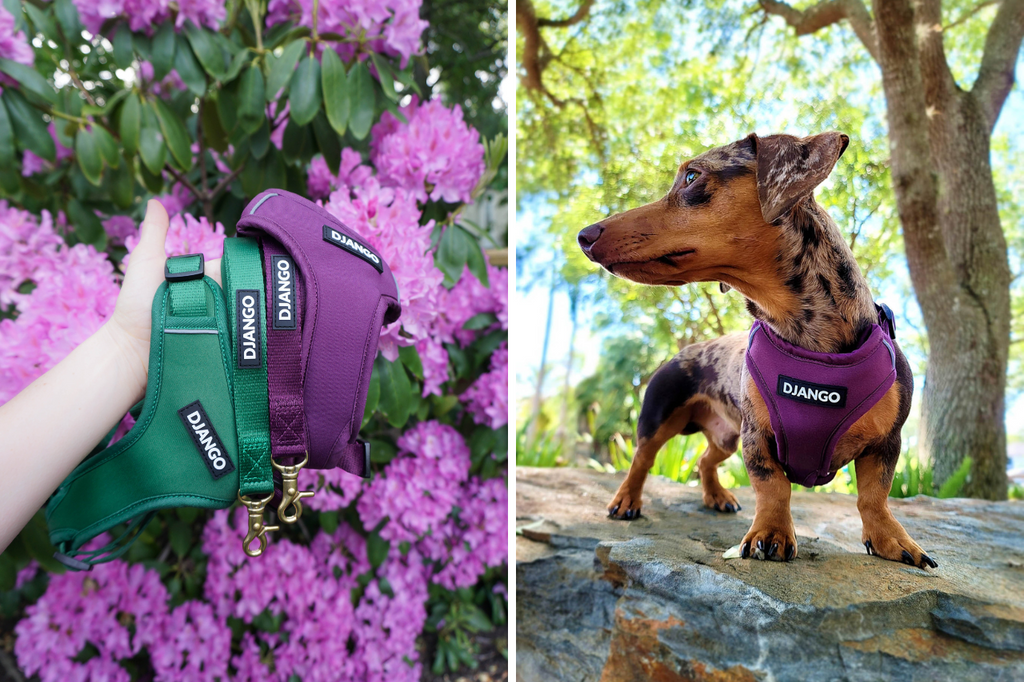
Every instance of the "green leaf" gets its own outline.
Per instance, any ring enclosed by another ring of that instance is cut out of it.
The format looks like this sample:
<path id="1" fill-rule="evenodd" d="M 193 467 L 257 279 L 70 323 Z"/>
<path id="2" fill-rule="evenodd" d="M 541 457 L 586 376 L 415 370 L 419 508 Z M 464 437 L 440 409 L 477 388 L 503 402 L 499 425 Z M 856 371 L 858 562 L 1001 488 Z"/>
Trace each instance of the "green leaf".
<path id="1" fill-rule="evenodd" d="M 132 34 L 126 22 L 121 22 L 116 29 L 112 42 L 113 46 L 113 57 L 116 65 L 121 69 L 125 69 L 131 66 L 134 58 L 134 53 L 132 41 Z"/>
<path id="2" fill-rule="evenodd" d="M 139 140 L 139 152 L 145 166 L 153 175 L 160 175 L 166 160 L 166 146 L 157 115 L 151 106 L 147 106 L 143 108 L 143 117 Z"/>
<path id="3" fill-rule="evenodd" d="M 81 242 L 94 245 L 105 244 L 106 236 L 101 223 L 94 210 L 87 208 L 76 198 L 70 198 L 67 205 L 67 213 L 70 223 L 74 226 L 75 234 Z"/>
<path id="4" fill-rule="evenodd" d="M 141 103 L 137 93 L 132 92 L 125 101 L 120 113 L 120 134 L 121 142 L 127 152 L 132 155 L 136 153 L 139 147 L 141 119 Z"/>
<path id="5" fill-rule="evenodd" d="M 202 115 L 202 127 L 207 146 L 214 150 L 222 153 L 227 150 L 228 146 L 227 134 L 223 128 L 217 108 L 217 101 L 212 97 L 203 102 Z"/>
<path id="6" fill-rule="evenodd" d="M 16 583 L 17 571 L 14 561 L 7 553 L 0 553 L 0 592 L 5 592 L 13 589 Z"/>
<path id="7" fill-rule="evenodd" d="M 446 228 L 442 236 L 435 255 L 435 264 L 445 275 L 445 285 L 451 288 L 461 277 L 463 270 L 472 251 L 479 251 L 479 248 L 472 236 L 462 228 L 457 225 L 451 225 Z"/>
<path id="8" fill-rule="evenodd" d="M 175 54 L 175 34 L 172 21 L 165 21 L 157 31 L 153 38 L 152 44 L 151 61 L 154 73 L 153 77 L 155 81 L 161 81 L 174 66 Z"/>
<path id="9" fill-rule="evenodd" d="M 165 183 L 161 172 L 154 173 L 149 170 L 144 162 L 138 166 L 139 174 L 143 184 L 148 191 L 153 194 L 158 194 L 162 193 Z"/>
<path id="10" fill-rule="evenodd" d="M 157 115 L 162 133 L 169 149 L 174 159 L 181 168 L 186 171 L 191 170 L 193 163 L 193 158 L 191 148 L 191 139 L 186 128 L 178 116 L 168 108 L 162 100 L 157 98 L 150 101 Z"/>
<path id="11" fill-rule="evenodd" d="M 399 348 L 399 356 L 402 363 L 414 376 L 422 380 L 424 376 L 422 362 L 415 346 L 403 346 Z"/>
<path id="12" fill-rule="evenodd" d="M 292 77 L 300 57 L 306 44 L 306 40 L 297 40 L 288 44 L 280 57 L 267 56 L 270 69 L 266 83 L 265 96 L 268 102 L 273 101 L 278 95 L 282 89 L 286 87 Z"/>
<path id="13" fill-rule="evenodd" d="M 288 121 L 283 137 L 282 152 L 286 159 L 293 161 L 298 160 L 304 162 L 307 157 L 312 157 L 313 153 L 312 149 L 313 145 L 312 132 L 307 126 L 300 126 L 292 120 Z"/>
<path id="14" fill-rule="evenodd" d="M 369 132 L 373 122 L 376 98 L 374 93 L 373 80 L 364 62 L 359 62 L 353 66 L 348 75 L 348 84 L 350 100 L 350 115 L 348 125 L 353 136 L 358 140 L 364 139 Z"/>
<path id="15" fill-rule="evenodd" d="M 176 39 L 177 45 L 174 58 L 174 68 L 190 91 L 197 96 L 201 96 L 205 93 L 207 86 L 207 80 L 188 42 L 184 36 L 178 35 Z"/>
<path id="16" fill-rule="evenodd" d="M 132 33 L 132 45 L 138 57 L 141 61 L 151 61 L 152 42 L 148 36 L 142 33 Z"/>
<path id="17" fill-rule="evenodd" d="M 21 4 L 28 15 L 32 23 L 36 30 L 44 35 L 48 39 L 60 44 L 62 39 L 57 30 L 56 24 L 48 12 L 35 6 L 30 2 Z"/>
<path id="18" fill-rule="evenodd" d="M 963 462 L 956 472 L 945 481 L 940 488 L 937 496 L 940 498 L 949 498 L 958 496 L 966 482 L 970 473 L 973 462 L 972 458 L 968 456 L 964 458 Z"/>
<path id="19" fill-rule="evenodd" d="M 110 195 L 115 204 L 124 209 L 130 208 L 133 204 L 135 184 L 133 165 L 130 159 L 122 159 L 122 163 L 116 168 L 107 174 Z"/>
<path id="20" fill-rule="evenodd" d="M 127 89 L 120 89 L 106 100 L 99 113 L 104 117 L 108 117 L 116 109 L 118 105 L 130 95 L 134 91 Z M 77 115 L 81 115 L 81 105 L 72 104 L 76 101 L 81 103 L 81 97 L 71 88 L 65 90 L 65 105 L 80 109 L 76 112 L 68 112 Z"/>
<path id="21" fill-rule="evenodd" d="M 0 58 L 0 71 L 17 81 L 24 89 L 33 93 L 52 103 L 56 104 L 58 100 L 55 90 L 43 76 L 33 68 L 7 59 Z"/>
<path id="22" fill-rule="evenodd" d="M 79 13 L 72 0 L 56 0 L 53 5 L 55 15 L 64 33 L 65 37 L 72 41 L 76 41 L 81 38 L 83 27 L 80 21 Z"/>
<path id="23" fill-rule="evenodd" d="M 179 558 L 183 558 L 187 555 L 192 543 L 192 536 L 191 527 L 186 523 L 182 521 L 173 521 L 169 527 L 169 537 L 172 550 L 176 553 Z"/>
<path id="24" fill-rule="evenodd" d="M 322 85 L 326 114 L 331 126 L 339 136 L 344 136 L 349 120 L 351 105 L 348 78 L 343 64 L 335 51 L 331 49 L 323 51 L 322 62 Z"/>
<path id="25" fill-rule="evenodd" d="M 98 146 L 102 159 L 112 168 L 117 168 L 120 164 L 121 158 L 117 144 L 113 137 L 106 129 L 99 125 L 92 126 L 92 132 Z"/>
<path id="26" fill-rule="evenodd" d="M 320 108 L 321 100 L 320 66 L 318 61 L 314 58 L 307 56 L 300 63 L 291 83 L 289 97 L 289 101 L 291 105 L 290 114 L 291 119 L 298 125 L 305 125 L 311 122 Z"/>
<path id="27" fill-rule="evenodd" d="M 478 330 L 486 328 L 497 322 L 497 316 L 493 313 L 480 313 L 472 317 L 463 324 L 463 329 L 472 330 Z"/>
<path id="28" fill-rule="evenodd" d="M 264 118 L 260 126 L 252 135 L 249 140 L 251 152 L 255 158 L 262 159 L 268 150 L 270 145 L 270 133 L 269 120 Z"/>
<path id="29" fill-rule="evenodd" d="M 40 112 L 28 103 L 22 94 L 13 88 L 5 88 L 2 95 L 2 100 L 6 103 L 15 135 L 15 140 L 20 148 L 29 150 L 37 155 L 50 161 L 56 161 L 56 147 Z"/>
<path id="30" fill-rule="evenodd" d="M 238 100 L 238 120 L 246 133 L 251 134 L 256 131 L 267 118 L 266 114 L 265 87 L 263 75 L 257 66 L 252 66 L 242 75 L 237 94 Z"/>
<path id="31" fill-rule="evenodd" d="M 95 135 L 92 131 L 80 128 L 76 137 L 75 148 L 76 158 L 85 177 L 94 185 L 99 186 L 101 181 L 103 162 Z"/>
<path id="32" fill-rule="evenodd" d="M 474 274 L 484 287 L 489 287 L 489 281 L 485 258 L 483 252 L 474 238 L 472 246 L 468 249 L 467 264 L 472 274 Z"/>
<path id="33" fill-rule="evenodd" d="M 391 66 L 388 60 L 375 52 L 372 52 L 370 56 L 373 63 L 377 71 L 382 90 L 386 97 L 397 102 L 399 98 L 394 86 L 394 78 Z"/>
<path id="34" fill-rule="evenodd" d="M 378 373 L 371 373 L 371 378 L 369 384 L 366 401 L 364 408 L 363 425 L 365 426 L 372 417 L 378 406 L 380 395 L 380 381 Z"/>
<path id="35" fill-rule="evenodd" d="M 328 512 L 321 512 L 319 515 L 320 524 L 322 529 L 328 534 L 333 535 L 337 530 L 340 524 L 340 516 L 338 511 L 330 511 Z"/>
<path id="36" fill-rule="evenodd" d="M 367 539 L 367 555 L 371 565 L 374 569 L 379 568 L 387 557 L 390 549 L 390 542 L 380 537 L 379 533 L 373 531 Z"/>
<path id="37" fill-rule="evenodd" d="M 398 455 L 398 450 L 396 446 L 390 442 L 376 439 L 369 439 L 370 446 L 371 462 L 375 463 L 386 464 L 393 460 Z"/>
<path id="38" fill-rule="evenodd" d="M 14 132 L 6 106 L 0 100 L 0 167 L 4 168 L 8 168 L 14 163 L 15 157 L 15 145 Z"/>
<path id="39" fill-rule="evenodd" d="M 341 146 L 340 140 L 335 131 L 328 122 L 327 118 L 323 111 L 319 111 L 313 122 L 312 127 L 318 146 L 331 172 L 336 175 L 340 169 Z"/>
<path id="40" fill-rule="evenodd" d="M 222 80 L 225 74 L 225 63 L 223 51 L 213 35 L 209 31 L 196 27 L 190 20 L 186 25 L 185 33 L 196 57 L 206 72 L 216 80 Z"/>
<path id="41" fill-rule="evenodd" d="M 409 377 L 401 363 L 393 363 L 386 360 L 382 356 L 378 356 L 374 364 L 374 373 L 379 375 L 381 393 L 379 403 L 379 409 L 387 418 L 389 423 L 396 428 L 401 428 L 407 421 L 417 403 Z"/>
<path id="42" fill-rule="evenodd" d="M 250 54 L 248 50 L 241 50 L 234 55 L 224 76 L 221 80 L 226 83 L 234 80 L 249 61 Z"/>
<path id="43" fill-rule="evenodd" d="M 236 130 L 238 122 L 237 99 L 233 83 L 232 86 L 221 89 L 217 94 L 217 110 L 223 127 L 229 138 Z"/>

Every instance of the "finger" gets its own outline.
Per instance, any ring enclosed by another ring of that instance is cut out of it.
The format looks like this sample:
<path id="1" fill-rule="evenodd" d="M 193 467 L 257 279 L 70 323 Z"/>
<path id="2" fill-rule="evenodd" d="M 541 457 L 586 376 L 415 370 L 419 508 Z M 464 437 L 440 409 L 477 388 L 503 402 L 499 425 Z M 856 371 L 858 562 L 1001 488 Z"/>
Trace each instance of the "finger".
<path id="1" fill-rule="evenodd" d="M 215 281 L 220 285 L 222 285 L 221 276 L 221 259 L 217 259 L 205 261 L 205 275 Z"/>
<path id="2" fill-rule="evenodd" d="M 140 239 L 139 243 L 133 252 L 133 256 L 145 258 L 158 258 L 162 260 L 165 256 L 164 246 L 169 226 L 169 218 L 165 208 L 159 201 L 152 199 L 148 201 L 146 214 L 140 227 Z"/>

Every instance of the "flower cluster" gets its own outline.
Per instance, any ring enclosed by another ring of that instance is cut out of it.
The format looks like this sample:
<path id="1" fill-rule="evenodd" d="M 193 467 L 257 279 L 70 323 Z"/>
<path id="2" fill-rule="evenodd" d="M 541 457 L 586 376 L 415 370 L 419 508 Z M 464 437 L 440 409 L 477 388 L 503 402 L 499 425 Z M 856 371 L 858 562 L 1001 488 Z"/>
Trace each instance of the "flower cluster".
<path id="1" fill-rule="evenodd" d="M 503 343 L 491 358 L 490 371 L 480 376 L 460 398 L 464 402 L 476 423 L 488 425 L 495 430 L 508 423 L 508 356 L 507 343 Z"/>
<path id="2" fill-rule="evenodd" d="M 30 66 L 34 64 L 34 53 L 23 31 L 15 32 L 16 24 L 14 17 L 5 7 L 0 6 L 0 57 L 22 64 Z M 5 75 L 0 75 L 0 84 L 13 85 L 14 81 Z"/>
<path id="3" fill-rule="evenodd" d="M 414 96 L 410 103 L 401 109 L 409 124 L 403 124 L 389 112 L 385 112 L 372 130 L 371 157 L 382 183 L 410 190 L 418 201 L 425 202 L 428 198 L 433 201 L 443 200 L 450 203 L 471 201 L 471 194 L 484 170 L 484 151 L 479 139 L 479 134 L 464 122 L 461 109 L 457 104 L 449 110 L 437 99 L 421 104 Z"/>
<path id="4" fill-rule="evenodd" d="M 189 214 L 174 214 L 170 219 L 169 228 L 165 244 L 165 251 L 168 256 L 202 253 L 207 260 L 219 258 L 223 255 L 224 227 L 219 221 L 212 228 L 205 217 L 196 218 Z M 129 253 L 137 246 L 140 238 L 137 232 L 129 235 L 124 241 Z"/>
<path id="5" fill-rule="evenodd" d="M 126 17 L 130 29 L 135 32 L 143 31 L 152 34 L 154 27 L 161 24 L 172 16 L 172 3 L 168 0 L 73 0 L 86 30 L 95 35 L 99 35 L 105 22 L 120 17 Z M 206 26 L 212 29 L 218 29 L 226 14 L 225 2 L 221 0 L 177 0 L 176 4 L 177 12 L 175 20 L 175 27 L 180 30 L 188 20 L 199 26 Z"/>
<path id="6" fill-rule="evenodd" d="M 68 248 L 54 229 L 51 216 L 45 212 L 39 220 L 27 212 L 9 207 L 5 201 L 0 201 L 0 307 L 14 306 L 17 318 L 0 320 L 0 404 L 7 401 L 33 380 L 53 366 L 95 331 L 112 314 L 118 291 L 110 261 L 91 246 L 80 244 Z"/>
<path id="7" fill-rule="evenodd" d="M 419 18 L 421 0 L 321 0 L 318 4 L 317 29 L 320 34 L 335 33 L 347 38 L 359 37 L 366 41 L 368 48 L 375 52 L 400 57 L 403 69 L 411 56 L 419 51 L 421 34 L 429 23 Z M 312 0 L 270 0 L 266 22 L 269 27 L 290 20 L 296 21 L 298 25 L 312 28 L 314 24 L 313 11 L 315 4 Z M 348 62 L 355 53 L 355 47 L 352 43 L 342 42 L 335 45 L 340 56 Z"/>

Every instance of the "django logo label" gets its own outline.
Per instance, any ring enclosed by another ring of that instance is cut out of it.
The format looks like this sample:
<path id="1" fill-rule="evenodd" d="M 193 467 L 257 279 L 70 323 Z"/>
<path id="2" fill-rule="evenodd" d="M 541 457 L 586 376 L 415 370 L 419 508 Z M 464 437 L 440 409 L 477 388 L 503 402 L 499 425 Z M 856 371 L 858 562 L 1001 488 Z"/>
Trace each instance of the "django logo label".
<path id="1" fill-rule="evenodd" d="M 282 255 L 273 255 L 272 260 L 273 306 L 273 328 L 295 330 L 296 326 L 296 299 L 295 294 L 296 288 L 294 263 L 290 257 Z"/>
<path id="2" fill-rule="evenodd" d="M 356 255 L 374 266 L 378 272 L 383 272 L 383 267 L 381 258 L 373 251 L 365 245 L 342 233 L 338 230 L 332 228 L 327 225 L 323 225 L 323 237 L 325 241 L 340 247 L 347 251 Z"/>
<path id="3" fill-rule="evenodd" d="M 236 295 L 236 321 L 237 365 L 241 368 L 258 368 L 262 365 L 259 305 L 260 298 L 258 290 L 237 290 Z"/>
<path id="4" fill-rule="evenodd" d="M 847 398 L 847 387 L 838 386 L 822 385 L 804 381 L 780 374 L 778 381 L 777 394 L 781 397 L 803 403 L 825 407 L 840 408 L 845 407 Z"/>
<path id="5" fill-rule="evenodd" d="M 179 409 L 178 413 L 186 429 L 190 434 L 195 445 L 214 481 L 235 470 L 234 466 L 199 400 Z"/>

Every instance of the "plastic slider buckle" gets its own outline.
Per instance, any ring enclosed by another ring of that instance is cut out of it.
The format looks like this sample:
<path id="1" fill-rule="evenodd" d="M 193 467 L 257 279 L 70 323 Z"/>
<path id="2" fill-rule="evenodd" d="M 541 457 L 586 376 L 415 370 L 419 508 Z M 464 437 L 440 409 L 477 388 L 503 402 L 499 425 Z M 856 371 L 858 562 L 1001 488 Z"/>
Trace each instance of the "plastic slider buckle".
<path id="1" fill-rule="evenodd" d="M 889 306 L 883 303 L 881 304 L 875 304 L 880 314 L 880 321 L 884 319 L 887 332 L 891 339 L 896 339 L 895 317 L 893 312 Z"/>
<path id="2" fill-rule="evenodd" d="M 364 450 L 364 462 L 363 479 L 369 479 L 371 475 L 370 462 L 371 464 L 370 455 L 370 443 L 367 441 L 358 441 L 362 443 Z"/>
<path id="3" fill-rule="evenodd" d="M 167 259 L 165 266 L 165 279 L 169 282 L 189 281 L 203 278 L 205 273 L 205 261 L 203 253 L 197 254 L 190 254 L 186 256 L 180 256 Z M 192 258 L 198 256 L 199 260 L 198 267 L 193 270 L 176 273 L 170 271 L 169 266 L 172 260 L 179 260 L 183 258 Z"/>

